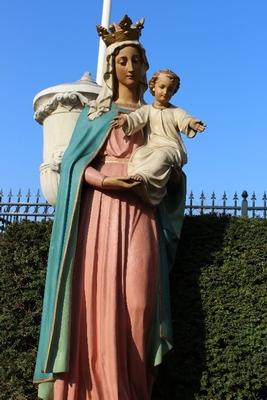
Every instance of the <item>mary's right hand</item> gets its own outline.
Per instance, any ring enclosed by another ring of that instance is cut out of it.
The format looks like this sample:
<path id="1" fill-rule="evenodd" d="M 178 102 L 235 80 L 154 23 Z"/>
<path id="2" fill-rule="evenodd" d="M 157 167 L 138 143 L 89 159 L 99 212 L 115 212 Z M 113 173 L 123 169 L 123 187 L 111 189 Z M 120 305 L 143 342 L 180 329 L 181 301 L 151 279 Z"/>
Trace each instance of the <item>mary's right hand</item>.
<path id="1" fill-rule="evenodd" d="M 104 189 L 113 190 L 128 190 L 133 188 L 141 184 L 141 182 L 135 181 L 132 178 L 128 177 L 114 177 L 106 176 L 103 180 L 102 184 L 102 188 Z"/>

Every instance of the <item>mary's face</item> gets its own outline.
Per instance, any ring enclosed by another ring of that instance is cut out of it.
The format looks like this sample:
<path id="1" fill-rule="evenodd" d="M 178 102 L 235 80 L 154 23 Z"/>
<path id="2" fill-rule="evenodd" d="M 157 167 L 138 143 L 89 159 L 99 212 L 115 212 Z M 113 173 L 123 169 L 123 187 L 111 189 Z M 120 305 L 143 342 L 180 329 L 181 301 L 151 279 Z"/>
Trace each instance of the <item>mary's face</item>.
<path id="1" fill-rule="evenodd" d="M 135 88 L 139 83 L 141 79 L 142 70 L 142 66 L 143 62 L 140 54 L 137 48 L 132 46 L 128 46 L 122 48 L 116 56 L 115 59 L 115 69 L 117 78 L 119 83 L 129 88 Z"/>

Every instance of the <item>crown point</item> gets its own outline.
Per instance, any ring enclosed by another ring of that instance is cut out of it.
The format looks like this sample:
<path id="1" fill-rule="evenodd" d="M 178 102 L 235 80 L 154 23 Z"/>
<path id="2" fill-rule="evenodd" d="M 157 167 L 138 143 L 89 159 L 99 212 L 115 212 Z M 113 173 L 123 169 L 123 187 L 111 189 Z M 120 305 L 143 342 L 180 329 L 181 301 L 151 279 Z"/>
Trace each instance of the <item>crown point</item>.
<path id="1" fill-rule="evenodd" d="M 109 26 L 109 31 L 105 28 L 98 24 L 96 27 L 98 34 L 103 40 L 107 46 L 111 45 L 112 43 L 125 41 L 126 40 L 138 40 L 141 35 L 141 31 L 144 26 L 144 18 L 140 19 L 136 24 L 132 25 L 132 21 L 127 14 L 125 15 L 118 24 L 114 23 Z"/>

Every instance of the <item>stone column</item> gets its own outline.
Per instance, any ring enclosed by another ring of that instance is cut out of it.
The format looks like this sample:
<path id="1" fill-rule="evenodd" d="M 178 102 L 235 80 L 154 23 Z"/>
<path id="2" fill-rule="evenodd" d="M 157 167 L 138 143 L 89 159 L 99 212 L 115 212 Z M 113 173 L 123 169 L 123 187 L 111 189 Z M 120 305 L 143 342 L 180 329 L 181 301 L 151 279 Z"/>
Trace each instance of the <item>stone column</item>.
<path id="1" fill-rule="evenodd" d="M 44 196 L 50 204 L 55 205 L 59 180 L 60 165 L 64 152 L 67 147 L 80 112 L 92 100 L 96 98 L 99 92 L 100 88 L 92 79 L 89 73 L 85 73 L 81 79 L 73 83 L 62 84 L 48 88 L 38 93 L 35 97 L 33 101 L 36 121 L 43 125 L 43 162 L 40 166 L 40 174 L 41 188 Z"/>

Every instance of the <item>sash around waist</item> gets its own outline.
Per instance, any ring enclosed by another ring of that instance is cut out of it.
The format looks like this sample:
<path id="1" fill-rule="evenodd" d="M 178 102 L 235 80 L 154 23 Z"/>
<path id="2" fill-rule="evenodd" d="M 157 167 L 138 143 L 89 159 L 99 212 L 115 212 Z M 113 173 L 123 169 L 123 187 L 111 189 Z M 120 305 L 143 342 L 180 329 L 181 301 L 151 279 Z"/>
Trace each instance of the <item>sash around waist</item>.
<path id="1" fill-rule="evenodd" d="M 97 157 L 94 162 L 98 164 L 115 163 L 128 163 L 130 158 L 131 157 L 125 157 L 107 156 L 103 156 L 101 157 Z"/>

